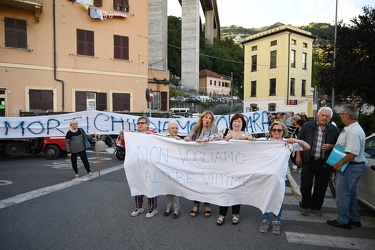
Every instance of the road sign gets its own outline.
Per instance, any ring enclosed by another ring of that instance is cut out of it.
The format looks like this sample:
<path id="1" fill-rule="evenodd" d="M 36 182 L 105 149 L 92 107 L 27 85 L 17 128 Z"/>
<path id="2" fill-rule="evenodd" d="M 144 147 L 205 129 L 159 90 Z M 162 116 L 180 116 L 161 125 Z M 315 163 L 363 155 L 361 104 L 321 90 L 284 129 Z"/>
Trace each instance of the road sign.
<path id="1" fill-rule="evenodd" d="M 150 96 L 150 102 L 152 102 L 154 100 L 154 96 L 153 91 L 154 90 L 150 89 L 149 98 Z"/>

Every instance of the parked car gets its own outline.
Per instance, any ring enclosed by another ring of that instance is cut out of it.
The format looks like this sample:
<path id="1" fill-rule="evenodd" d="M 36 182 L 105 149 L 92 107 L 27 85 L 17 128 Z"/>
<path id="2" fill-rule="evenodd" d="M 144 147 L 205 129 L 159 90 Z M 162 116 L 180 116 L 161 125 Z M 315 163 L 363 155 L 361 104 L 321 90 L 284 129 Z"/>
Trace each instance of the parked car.
<path id="1" fill-rule="evenodd" d="M 366 138 L 365 149 L 365 155 L 367 159 L 368 163 L 366 163 L 364 171 L 358 183 L 357 188 L 357 192 L 358 200 L 370 208 L 375 211 L 375 133 L 374 133 Z M 336 193 L 336 171 L 333 169 L 331 173 L 329 185 L 331 192 L 335 197 Z"/>

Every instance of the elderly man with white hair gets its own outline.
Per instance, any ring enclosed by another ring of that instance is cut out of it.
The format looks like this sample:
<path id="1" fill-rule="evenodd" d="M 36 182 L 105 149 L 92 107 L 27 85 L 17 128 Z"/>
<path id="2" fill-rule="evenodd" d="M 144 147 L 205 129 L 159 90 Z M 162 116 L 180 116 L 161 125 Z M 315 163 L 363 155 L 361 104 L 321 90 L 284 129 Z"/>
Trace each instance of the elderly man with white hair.
<path id="1" fill-rule="evenodd" d="M 167 217 L 168 216 L 172 213 L 172 204 L 174 209 L 173 215 L 173 218 L 177 219 L 179 216 L 179 211 L 181 202 L 181 198 L 180 196 L 170 195 L 170 194 L 166 196 L 166 203 L 167 207 L 166 210 L 163 215 Z M 178 125 L 177 121 L 173 120 L 168 123 L 168 129 L 169 133 L 168 137 L 174 138 L 174 139 L 178 140 L 182 139 L 178 136 Z"/>

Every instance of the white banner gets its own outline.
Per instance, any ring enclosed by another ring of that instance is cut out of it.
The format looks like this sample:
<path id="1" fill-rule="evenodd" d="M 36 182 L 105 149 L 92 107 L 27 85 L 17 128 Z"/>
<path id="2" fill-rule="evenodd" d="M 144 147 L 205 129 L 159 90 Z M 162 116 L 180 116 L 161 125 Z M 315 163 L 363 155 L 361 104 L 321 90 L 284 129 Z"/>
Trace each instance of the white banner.
<path id="1" fill-rule="evenodd" d="M 240 204 L 255 206 L 263 212 L 271 212 L 278 214 L 283 201 L 285 189 L 285 180 L 290 152 L 283 141 L 216 141 L 205 143 L 187 142 L 156 135 L 150 135 L 132 132 L 125 132 L 126 150 L 127 150 L 124 165 L 125 172 L 132 196 L 139 195 L 145 195 L 149 197 L 170 194 L 181 196 L 191 200 L 195 200 L 225 206 Z"/>
<path id="2" fill-rule="evenodd" d="M 136 128 L 136 123 L 139 116 L 127 115 L 115 113 L 92 110 L 66 114 L 42 116 L 18 117 L 0 117 L 0 138 L 27 138 L 53 136 L 64 136 L 70 128 L 69 124 L 71 120 L 77 120 L 80 127 L 84 129 L 87 134 L 118 134 L 120 130 L 134 131 Z M 253 134 L 258 133 L 264 133 L 268 131 L 268 122 L 267 111 L 254 112 L 244 113 L 247 126 L 245 131 Z M 185 135 L 189 133 L 192 128 L 197 122 L 198 118 L 181 118 L 177 120 L 179 126 L 179 131 L 181 135 Z M 149 128 L 155 130 L 160 133 L 167 131 L 168 124 L 170 120 L 176 120 L 168 118 L 150 118 L 151 123 Z M 214 117 L 216 118 L 216 124 L 219 129 L 229 127 L 231 115 L 219 115 Z"/>

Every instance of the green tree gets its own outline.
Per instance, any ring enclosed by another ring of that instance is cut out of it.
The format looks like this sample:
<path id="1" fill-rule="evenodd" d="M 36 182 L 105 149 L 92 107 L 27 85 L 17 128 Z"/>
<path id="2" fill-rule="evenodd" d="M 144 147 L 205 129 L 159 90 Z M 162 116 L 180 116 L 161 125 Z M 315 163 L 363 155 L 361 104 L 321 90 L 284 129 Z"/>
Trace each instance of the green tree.
<path id="1" fill-rule="evenodd" d="M 336 54 L 335 66 L 333 70 L 333 59 L 334 41 L 332 37 L 327 45 L 323 45 L 323 58 L 327 63 L 325 68 L 320 71 L 320 86 L 324 89 L 327 94 L 331 95 L 332 87 L 332 83 L 334 83 L 335 95 L 335 102 L 345 102 L 349 101 L 354 104 L 360 106 L 364 103 L 375 105 L 375 100 L 374 96 L 375 90 L 375 9 L 368 6 L 363 8 L 364 14 L 351 19 L 351 24 L 347 25 L 341 22 L 337 25 Z"/>
<path id="2" fill-rule="evenodd" d="M 181 18 L 178 18 L 174 16 L 168 16 L 168 70 L 169 68 L 171 74 L 181 77 Z"/>

